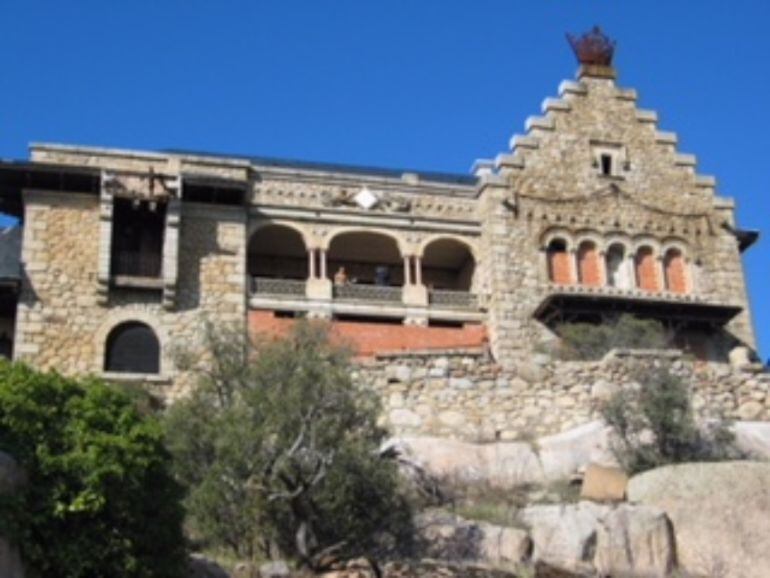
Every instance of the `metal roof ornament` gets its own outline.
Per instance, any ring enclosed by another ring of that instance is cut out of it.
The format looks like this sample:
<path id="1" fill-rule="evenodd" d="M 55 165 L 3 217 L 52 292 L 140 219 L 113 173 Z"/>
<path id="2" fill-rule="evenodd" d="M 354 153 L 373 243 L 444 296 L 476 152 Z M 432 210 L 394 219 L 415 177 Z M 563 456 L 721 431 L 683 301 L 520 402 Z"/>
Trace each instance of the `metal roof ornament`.
<path id="1" fill-rule="evenodd" d="M 598 26 L 594 26 L 592 30 L 579 37 L 574 36 L 568 33 L 566 35 L 568 41 L 574 52 L 579 63 L 583 65 L 603 66 L 608 67 L 612 66 L 612 61 L 616 44 L 616 42 L 608 37 Z"/>

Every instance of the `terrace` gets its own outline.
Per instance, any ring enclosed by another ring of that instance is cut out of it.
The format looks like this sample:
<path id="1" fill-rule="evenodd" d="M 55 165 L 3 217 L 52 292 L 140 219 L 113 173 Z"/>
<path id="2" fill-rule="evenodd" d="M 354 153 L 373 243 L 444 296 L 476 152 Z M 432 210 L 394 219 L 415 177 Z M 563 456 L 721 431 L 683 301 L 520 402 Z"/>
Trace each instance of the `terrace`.
<path id="1" fill-rule="evenodd" d="M 417 251 L 405 251 L 397 238 L 385 232 L 364 230 L 344 230 L 337 233 L 323 246 L 311 246 L 300 231 L 289 225 L 270 223 L 257 229 L 250 239 L 248 253 L 248 273 L 250 280 L 250 304 L 252 308 L 315 314 L 322 317 L 371 318 L 421 324 L 437 322 L 455 322 L 459 324 L 481 320 L 482 316 L 474 286 L 475 259 L 470 248 L 460 240 L 450 237 L 438 237 Z"/>

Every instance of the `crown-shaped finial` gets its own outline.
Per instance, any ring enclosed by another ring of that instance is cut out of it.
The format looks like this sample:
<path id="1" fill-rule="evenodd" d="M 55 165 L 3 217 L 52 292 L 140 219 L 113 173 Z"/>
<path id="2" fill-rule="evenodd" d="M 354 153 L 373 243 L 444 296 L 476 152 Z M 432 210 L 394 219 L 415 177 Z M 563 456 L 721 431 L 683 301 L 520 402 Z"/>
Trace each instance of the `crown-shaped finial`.
<path id="1" fill-rule="evenodd" d="M 611 67 L 616 42 L 607 37 L 597 25 L 592 30 L 579 37 L 576 37 L 568 33 L 566 36 L 580 64 L 586 65 Z"/>

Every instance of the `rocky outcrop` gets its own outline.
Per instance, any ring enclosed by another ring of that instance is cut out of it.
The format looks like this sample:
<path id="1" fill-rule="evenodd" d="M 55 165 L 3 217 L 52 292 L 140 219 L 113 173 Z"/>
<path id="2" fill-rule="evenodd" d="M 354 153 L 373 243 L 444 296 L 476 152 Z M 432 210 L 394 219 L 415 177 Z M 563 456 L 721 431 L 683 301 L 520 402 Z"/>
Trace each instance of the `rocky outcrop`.
<path id="1" fill-rule="evenodd" d="M 590 462 L 610 464 L 615 462 L 608 448 L 608 428 L 597 421 L 573 429 L 563 433 L 538 439 L 534 442 L 502 442 L 483 444 L 475 444 L 451 439 L 431 437 L 405 437 L 391 440 L 383 451 L 395 454 L 405 467 L 423 472 L 438 479 L 461 484 L 483 484 L 500 488 L 510 488 L 524 484 L 541 483 L 567 478 Z"/>
<path id="2" fill-rule="evenodd" d="M 636 507 L 625 504 L 616 507 L 596 504 L 585 501 L 578 504 L 534 506 L 526 508 L 520 512 L 519 520 L 528 527 L 534 545 L 533 561 L 543 563 L 557 569 L 576 573 L 645 578 L 667 576 L 673 568 L 675 555 L 674 542 L 670 524 L 663 510 L 649 507 Z"/>
<path id="3" fill-rule="evenodd" d="M 446 512 L 436 510 L 424 512 L 418 516 L 415 522 L 419 552 L 421 557 L 460 562 L 483 564 L 500 568 L 512 567 L 528 560 L 531 554 L 532 544 L 527 532 L 519 528 L 505 527 L 482 522 L 470 521 Z"/>
<path id="4" fill-rule="evenodd" d="M 631 478 L 628 489 L 628 500 L 665 510 L 675 530 L 678 562 L 681 570 L 697 575 L 718 576 L 741 578 L 767 578 L 770 565 L 770 464 L 753 462 L 722 462 L 673 465 L 646 472 Z"/>

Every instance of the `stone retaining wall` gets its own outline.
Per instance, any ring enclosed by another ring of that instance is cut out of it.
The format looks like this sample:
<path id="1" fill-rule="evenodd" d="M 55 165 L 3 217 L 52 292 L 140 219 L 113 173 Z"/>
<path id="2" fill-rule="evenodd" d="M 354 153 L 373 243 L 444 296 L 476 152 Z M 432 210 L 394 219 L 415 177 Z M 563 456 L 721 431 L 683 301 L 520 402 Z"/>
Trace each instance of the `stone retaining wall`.
<path id="1" fill-rule="evenodd" d="M 468 350 L 451 352 L 423 352 L 382 356 L 359 366 L 355 373 L 363 382 L 379 392 L 383 399 L 385 420 L 395 435 L 433 435 L 473 441 L 516 440 L 557 433 L 596 419 L 600 403 L 620 387 L 632 382 L 632 368 L 639 363 L 659 364 L 666 363 L 692 387 L 694 406 L 700 417 L 724 417 L 730 419 L 770 421 L 770 374 L 754 364 L 737 370 L 729 365 L 693 361 L 677 351 L 637 351 L 615 350 L 600 361 L 552 361 L 545 356 L 535 355 L 532 361 L 507 371 L 494 363 L 485 350 Z"/>

